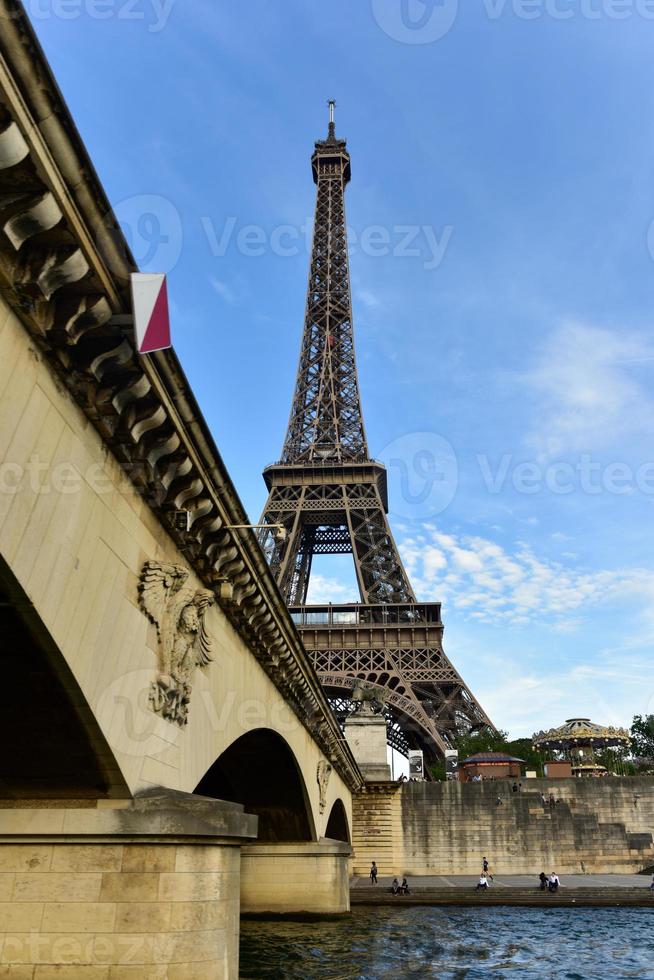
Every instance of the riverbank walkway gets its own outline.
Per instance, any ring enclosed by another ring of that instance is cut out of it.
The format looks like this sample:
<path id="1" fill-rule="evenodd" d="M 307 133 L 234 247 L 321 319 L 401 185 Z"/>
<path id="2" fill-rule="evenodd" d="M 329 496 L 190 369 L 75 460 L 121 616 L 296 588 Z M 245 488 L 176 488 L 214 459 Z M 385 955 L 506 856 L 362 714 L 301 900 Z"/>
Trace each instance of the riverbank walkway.
<path id="1" fill-rule="evenodd" d="M 487 890 L 475 890 L 479 876 L 445 876 L 439 875 L 408 878 L 411 893 L 407 896 L 394 896 L 391 892 L 392 877 L 381 877 L 375 887 L 368 878 L 352 877 L 350 891 L 351 905 L 508 905 L 561 907 L 568 906 L 591 907 L 654 906 L 654 890 L 650 889 L 651 875 L 562 875 L 559 891 L 552 893 L 539 890 L 537 876 L 496 875 Z"/>

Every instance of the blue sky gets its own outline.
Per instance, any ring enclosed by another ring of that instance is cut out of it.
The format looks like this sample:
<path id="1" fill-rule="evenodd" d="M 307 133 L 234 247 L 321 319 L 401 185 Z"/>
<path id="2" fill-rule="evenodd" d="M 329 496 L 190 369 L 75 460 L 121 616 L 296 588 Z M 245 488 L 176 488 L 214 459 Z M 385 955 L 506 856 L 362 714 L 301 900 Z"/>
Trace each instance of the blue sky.
<path id="1" fill-rule="evenodd" d="M 578 714 L 624 724 L 636 713 L 654 712 L 654 530 L 654 11 L 645 0 L 486 0 L 470 5 L 449 0 L 333 0 L 328 4 L 281 0 L 251 0 L 246 4 L 198 0 L 29 0 L 26 4 L 67 101 L 142 268 L 169 272 L 176 349 L 249 513 L 256 520 L 266 497 L 260 470 L 279 456 L 288 415 L 302 324 L 314 190 L 309 163 L 313 141 L 325 134 L 327 97 L 337 99 L 337 132 L 348 139 L 353 175 L 347 198 L 355 324 L 363 404 L 371 452 L 389 465 L 392 525 L 421 598 L 443 600 L 446 651 L 498 725 L 520 736 Z M 351 568 L 323 561 L 314 575 L 314 598 L 352 599 Z"/>

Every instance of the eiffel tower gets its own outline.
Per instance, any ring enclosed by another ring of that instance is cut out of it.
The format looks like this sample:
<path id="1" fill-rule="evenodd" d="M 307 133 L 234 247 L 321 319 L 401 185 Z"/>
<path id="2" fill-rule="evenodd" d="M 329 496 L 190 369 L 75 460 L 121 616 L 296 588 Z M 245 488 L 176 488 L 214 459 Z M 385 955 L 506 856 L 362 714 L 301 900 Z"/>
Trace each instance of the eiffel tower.
<path id="1" fill-rule="evenodd" d="M 459 735 L 493 725 L 443 652 L 440 604 L 417 602 L 389 528 L 386 467 L 370 458 L 364 427 L 355 359 L 344 194 L 352 173 L 345 141 L 335 136 L 334 103 L 330 101 L 328 138 L 316 142 L 311 163 L 317 190 L 314 231 L 303 336 L 294 397 L 281 460 L 263 471 L 269 493 L 260 524 L 281 526 L 283 533 L 262 530 L 259 536 L 274 575 L 328 696 L 341 719 L 352 709 L 352 689 L 361 682 L 377 690 L 387 718 L 388 742 L 404 754 L 411 748 L 422 748 L 429 760 L 441 759 Z M 353 554 L 361 602 L 346 605 L 306 605 L 313 555 Z"/>

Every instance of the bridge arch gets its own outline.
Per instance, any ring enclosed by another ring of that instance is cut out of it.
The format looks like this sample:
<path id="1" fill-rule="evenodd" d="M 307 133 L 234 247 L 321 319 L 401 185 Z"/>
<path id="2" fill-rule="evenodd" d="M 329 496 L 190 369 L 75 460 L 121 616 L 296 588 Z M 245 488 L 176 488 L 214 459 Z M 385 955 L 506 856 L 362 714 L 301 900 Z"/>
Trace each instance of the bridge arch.
<path id="1" fill-rule="evenodd" d="M 347 843 L 351 843 L 350 831 L 345 806 L 339 797 L 334 803 L 331 809 L 325 832 L 325 837 L 332 840 L 338 840 Z"/>
<path id="2" fill-rule="evenodd" d="M 258 842 L 316 841 L 316 832 L 307 790 L 300 768 L 293 752 L 284 738 L 272 729 L 259 728 L 242 735 L 227 748 L 211 766 L 195 788 L 196 794 L 242 804 L 247 812 L 256 814 L 259 818 Z"/>
<path id="3" fill-rule="evenodd" d="M 0 557 L 0 668 L 6 693 L 0 719 L 0 741 L 4 748 L 0 765 L 0 799 L 36 800 L 127 798 L 131 795 L 116 760 L 90 706 L 59 648 L 41 619 L 34 606 L 5 561 Z"/>

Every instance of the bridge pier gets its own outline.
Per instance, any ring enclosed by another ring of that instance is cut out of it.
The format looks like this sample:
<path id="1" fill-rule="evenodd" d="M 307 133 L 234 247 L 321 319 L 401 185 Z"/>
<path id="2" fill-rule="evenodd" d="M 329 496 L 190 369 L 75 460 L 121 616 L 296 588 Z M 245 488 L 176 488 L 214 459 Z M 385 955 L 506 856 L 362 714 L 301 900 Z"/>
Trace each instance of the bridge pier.
<path id="1" fill-rule="evenodd" d="M 245 814 L 240 806 L 168 791 L 154 791 L 119 807 L 103 808 L 72 806 L 43 809 L 0 809 L 0 919 L 4 936 L 0 972 L 7 969 L 7 976 L 64 976 L 69 980 L 94 976 L 119 980 L 148 977 L 185 980 L 237 980 L 241 844 L 255 837 L 257 817 Z"/>
<path id="2" fill-rule="evenodd" d="M 323 839 L 318 842 L 248 844 L 242 848 L 241 873 L 241 912 L 246 913 L 290 913 L 337 914 L 349 911 L 349 863 L 352 847 L 345 842 Z"/>

